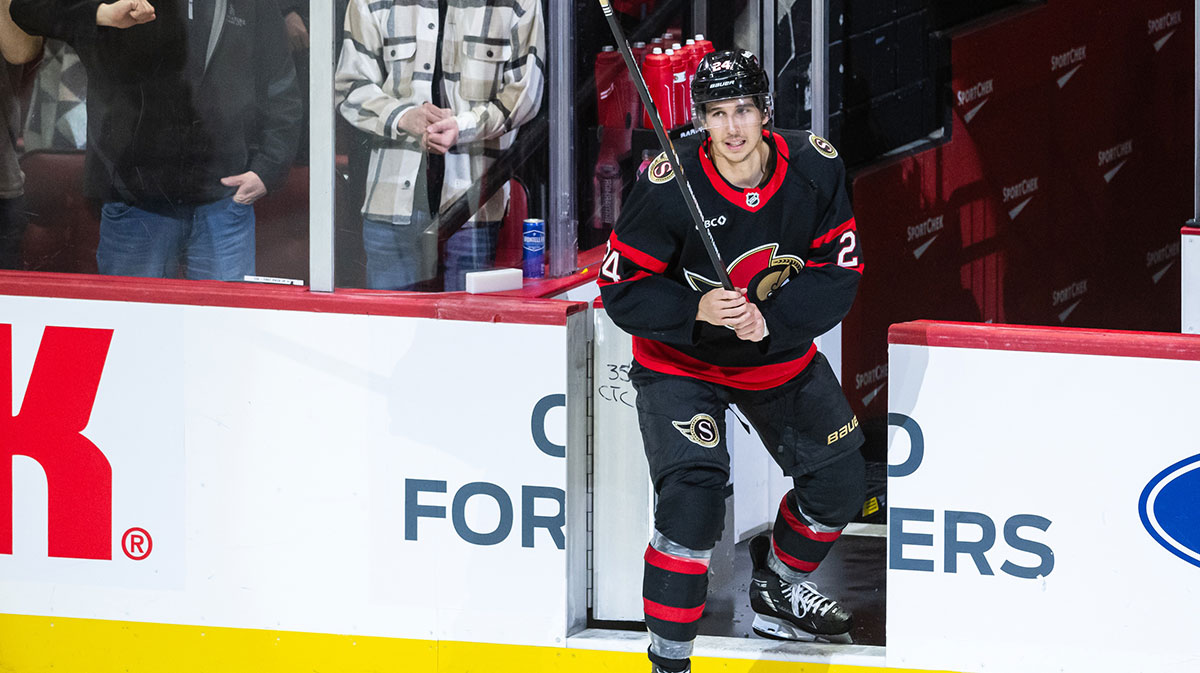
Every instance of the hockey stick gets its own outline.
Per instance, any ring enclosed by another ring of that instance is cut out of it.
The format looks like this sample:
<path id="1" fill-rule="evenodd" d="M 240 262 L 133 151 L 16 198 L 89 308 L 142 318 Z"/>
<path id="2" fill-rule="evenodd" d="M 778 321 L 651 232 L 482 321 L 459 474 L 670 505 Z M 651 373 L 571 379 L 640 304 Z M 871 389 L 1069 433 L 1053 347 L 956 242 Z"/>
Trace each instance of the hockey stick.
<path id="1" fill-rule="evenodd" d="M 676 181 L 693 220 L 694 227 L 698 232 L 723 288 L 727 290 L 734 290 L 727 271 L 692 190 L 687 180 L 673 144 L 663 127 L 661 119 L 621 28 L 610 5 L 610 0 L 599 0 L 602 9 L 620 52 L 626 64 L 642 102 L 648 111 L 655 132 L 673 171 L 678 178 Z"/>

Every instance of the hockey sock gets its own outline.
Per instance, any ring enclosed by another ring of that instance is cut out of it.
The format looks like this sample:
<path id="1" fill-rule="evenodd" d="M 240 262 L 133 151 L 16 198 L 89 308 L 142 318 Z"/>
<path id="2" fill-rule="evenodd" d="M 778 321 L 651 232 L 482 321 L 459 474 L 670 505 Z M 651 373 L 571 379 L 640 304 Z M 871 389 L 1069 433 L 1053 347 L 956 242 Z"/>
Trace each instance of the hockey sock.
<path id="1" fill-rule="evenodd" d="M 665 658 L 654 653 L 653 645 L 648 651 L 648 656 L 650 660 L 657 668 L 670 673 L 684 673 L 690 670 L 690 659 L 677 659 Z"/>
<path id="2" fill-rule="evenodd" d="M 671 541 L 656 530 L 645 552 L 643 593 L 646 624 L 651 634 L 651 652 L 659 657 L 672 660 L 685 660 L 691 655 L 692 643 L 698 631 L 698 623 L 705 606 L 711 550 L 692 550 Z"/>
<path id="3" fill-rule="evenodd" d="M 805 516 L 795 499 L 794 491 L 789 491 L 782 500 L 773 529 L 771 554 L 768 559 L 768 566 L 787 582 L 795 584 L 805 580 L 810 573 L 817 568 L 841 533 L 843 527 L 831 527 L 816 522 Z"/>

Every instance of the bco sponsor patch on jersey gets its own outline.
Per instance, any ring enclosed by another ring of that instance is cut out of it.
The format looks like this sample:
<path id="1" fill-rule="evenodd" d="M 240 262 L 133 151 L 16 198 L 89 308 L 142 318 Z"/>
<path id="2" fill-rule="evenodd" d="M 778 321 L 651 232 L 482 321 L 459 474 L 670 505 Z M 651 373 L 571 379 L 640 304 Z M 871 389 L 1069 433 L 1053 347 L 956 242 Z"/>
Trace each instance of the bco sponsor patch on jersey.
<path id="1" fill-rule="evenodd" d="M 673 167 L 667 157 L 665 152 L 658 155 L 652 162 L 647 170 L 651 182 L 655 184 L 663 184 L 673 179 L 674 175 Z"/>
<path id="2" fill-rule="evenodd" d="M 716 423 L 712 417 L 706 414 L 697 414 L 688 421 L 672 421 L 673 426 L 692 442 L 707 448 L 715 447 L 719 442 L 719 433 Z"/>

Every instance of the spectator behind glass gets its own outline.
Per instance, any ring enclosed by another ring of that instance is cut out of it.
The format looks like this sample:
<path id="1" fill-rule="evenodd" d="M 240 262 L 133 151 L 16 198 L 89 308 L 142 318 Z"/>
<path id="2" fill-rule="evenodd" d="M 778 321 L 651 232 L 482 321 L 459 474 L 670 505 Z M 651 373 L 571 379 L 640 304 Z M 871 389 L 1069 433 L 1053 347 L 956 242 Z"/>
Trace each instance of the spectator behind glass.
<path id="1" fill-rule="evenodd" d="M 121 0 L 108 4 L 46 0 L 14 0 L 12 18 L 27 32 L 62 40 L 75 49 L 86 70 L 89 85 L 85 194 L 103 201 L 97 260 L 101 274 L 168 278 L 179 274 L 182 262 L 188 278 L 239 280 L 255 270 L 254 201 L 284 182 L 296 149 L 301 106 L 282 16 L 274 0 L 164 0 L 155 6 L 144 0 Z"/>
<path id="2" fill-rule="evenodd" d="M 309 100 L 307 95 L 309 78 L 309 0 L 279 0 L 281 13 L 283 15 L 287 37 L 297 75 L 297 85 L 301 94 L 302 110 L 301 133 L 298 140 L 298 147 L 295 160 L 297 164 L 308 164 L 308 154 Z"/>
<path id="3" fill-rule="evenodd" d="M 48 150 L 83 150 L 86 146 L 86 116 L 87 80 L 85 70 L 76 53 L 66 44 L 57 40 L 46 40 L 42 58 L 36 69 L 23 138 L 25 151 Z"/>
<path id="4" fill-rule="evenodd" d="M 540 106 L 544 81 L 545 39 L 540 0 L 521 0 L 448 5 L 447 0 L 397 0 L 387 3 L 351 0 L 346 16 L 346 37 L 335 77 L 342 116 L 355 127 L 372 135 L 373 143 L 362 212 L 367 286 L 376 289 L 409 289 L 436 275 L 437 233 L 433 215 L 466 193 L 473 208 L 480 206 L 481 179 L 500 153 L 512 146 L 518 127 L 534 117 Z M 444 290 L 463 290 L 466 272 L 493 266 L 499 226 L 505 212 L 509 192 L 506 184 L 446 243 Z"/>
<path id="5" fill-rule="evenodd" d="M 0 0 L 0 52 L 6 61 L 0 71 L 0 108 L 6 133 L 0 143 L 0 269 L 19 269 L 21 240 L 27 222 L 23 205 L 24 176 L 18 163 L 17 139 L 20 134 L 20 116 L 16 88 L 20 81 L 22 69 L 19 65 L 35 60 L 41 53 L 42 39 L 25 34 L 12 22 L 9 12 L 9 0 Z"/>

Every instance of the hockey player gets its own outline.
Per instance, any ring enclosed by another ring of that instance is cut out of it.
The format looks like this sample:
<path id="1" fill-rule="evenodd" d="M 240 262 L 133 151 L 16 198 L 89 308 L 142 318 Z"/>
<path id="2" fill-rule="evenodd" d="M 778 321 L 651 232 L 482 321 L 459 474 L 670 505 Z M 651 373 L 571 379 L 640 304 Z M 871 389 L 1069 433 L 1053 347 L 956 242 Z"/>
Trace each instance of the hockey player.
<path id="1" fill-rule="evenodd" d="M 752 52 L 726 51 L 706 55 L 692 83 L 694 121 L 705 133 L 677 144 L 680 162 L 737 290 L 727 292 L 719 284 L 664 154 L 653 161 L 634 188 L 611 235 L 599 279 L 605 308 L 618 325 L 633 335 L 634 362 L 630 375 L 636 389 L 640 425 L 657 500 L 654 533 L 645 553 L 643 594 L 654 671 L 688 671 L 698 621 L 705 606 L 709 557 L 722 532 L 730 464 L 724 422 L 727 405 L 736 403 L 795 487 L 782 499 L 772 532 L 750 540 L 753 571 L 750 596 L 757 634 L 778 638 L 845 640 L 853 622 L 850 612 L 833 599 L 822 595 L 808 578 L 862 504 L 866 490 L 862 432 L 825 357 L 814 347 L 813 339 L 839 323 L 850 308 L 864 268 L 858 236 L 846 191 L 844 168 L 833 145 L 814 134 L 770 130 L 771 101 L 767 77 Z"/>

